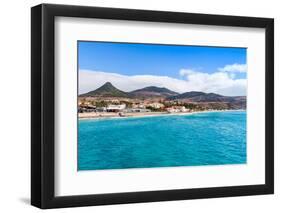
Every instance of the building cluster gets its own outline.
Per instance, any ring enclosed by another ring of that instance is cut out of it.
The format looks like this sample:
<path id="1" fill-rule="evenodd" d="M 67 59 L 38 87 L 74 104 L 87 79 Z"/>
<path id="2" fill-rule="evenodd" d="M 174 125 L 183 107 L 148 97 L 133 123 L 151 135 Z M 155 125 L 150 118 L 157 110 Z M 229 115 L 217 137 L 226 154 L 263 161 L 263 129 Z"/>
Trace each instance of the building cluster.
<path id="1" fill-rule="evenodd" d="M 131 104 L 120 103 L 120 101 L 112 101 L 111 99 L 110 103 L 103 104 L 105 105 L 103 106 L 97 106 L 93 104 L 95 102 L 87 101 L 79 101 L 78 106 L 78 111 L 79 113 L 90 112 L 105 112 L 126 113 L 131 113 L 140 112 L 145 113 L 143 112 L 159 111 L 172 113 L 183 112 L 190 112 L 191 110 L 186 108 L 185 106 L 180 106 L 178 105 L 166 107 L 163 103 L 155 102 L 142 101 L 130 103 Z"/>
<path id="2" fill-rule="evenodd" d="M 78 108 L 78 112 L 80 113 L 89 112 L 122 112 L 126 113 L 141 112 L 151 112 L 151 110 L 146 108 L 146 107 L 137 106 L 131 107 L 130 108 L 125 105 L 127 104 L 110 104 L 106 106 L 102 107 L 98 107 L 93 105 L 89 103 L 82 103 L 84 104 L 79 104 Z"/>
<path id="3" fill-rule="evenodd" d="M 184 112 L 190 112 L 191 110 L 186 108 L 185 106 L 173 106 L 166 108 L 166 112 L 167 111 L 171 113 Z"/>

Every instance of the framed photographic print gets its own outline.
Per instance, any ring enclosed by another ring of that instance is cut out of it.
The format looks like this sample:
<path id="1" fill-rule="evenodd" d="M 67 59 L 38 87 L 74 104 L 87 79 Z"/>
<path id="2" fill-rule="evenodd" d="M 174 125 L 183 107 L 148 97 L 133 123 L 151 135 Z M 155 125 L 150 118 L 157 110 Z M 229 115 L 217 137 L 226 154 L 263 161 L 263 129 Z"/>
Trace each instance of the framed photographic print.
<path id="1" fill-rule="evenodd" d="M 32 46 L 31 81 L 32 98 L 31 183 L 31 204 L 41 208 L 52 208 L 144 202 L 266 194 L 272 194 L 274 190 L 274 153 L 273 149 L 274 129 L 274 22 L 271 18 L 261 18 L 137 10 L 42 4 L 32 8 L 31 31 Z"/>

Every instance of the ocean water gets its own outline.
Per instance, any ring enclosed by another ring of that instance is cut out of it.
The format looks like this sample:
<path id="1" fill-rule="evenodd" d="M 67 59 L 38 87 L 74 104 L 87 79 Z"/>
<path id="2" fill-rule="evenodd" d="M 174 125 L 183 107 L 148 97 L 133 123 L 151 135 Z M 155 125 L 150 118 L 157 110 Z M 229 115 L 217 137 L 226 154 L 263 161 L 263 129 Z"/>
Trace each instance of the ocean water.
<path id="1" fill-rule="evenodd" d="M 224 112 L 215 112 L 201 113 L 190 115 L 178 115 L 136 118 L 125 118 L 97 120 L 80 120 L 78 130 L 78 170 L 94 170 L 136 168 L 145 168 L 164 167 L 187 166 L 221 165 L 230 164 L 246 164 L 246 111 L 226 111 Z"/>

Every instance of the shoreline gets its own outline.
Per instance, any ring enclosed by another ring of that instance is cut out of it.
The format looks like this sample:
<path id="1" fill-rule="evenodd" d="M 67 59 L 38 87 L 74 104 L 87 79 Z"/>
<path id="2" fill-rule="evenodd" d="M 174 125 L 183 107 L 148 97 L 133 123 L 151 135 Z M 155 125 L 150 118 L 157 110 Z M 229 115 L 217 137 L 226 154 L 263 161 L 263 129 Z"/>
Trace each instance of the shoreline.
<path id="1" fill-rule="evenodd" d="M 246 109 L 239 109 L 237 110 L 214 110 L 206 111 L 186 112 L 181 112 L 173 113 L 163 112 L 135 113 L 128 113 L 124 116 L 121 116 L 117 113 L 80 113 L 83 114 L 87 114 L 82 117 L 81 118 L 78 112 L 78 120 L 101 120 L 118 119 L 137 118 L 155 117 L 162 116 L 178 116 L 191 115 L 204 113 L 223 112 L 232 112 L 246 111 Z"/>

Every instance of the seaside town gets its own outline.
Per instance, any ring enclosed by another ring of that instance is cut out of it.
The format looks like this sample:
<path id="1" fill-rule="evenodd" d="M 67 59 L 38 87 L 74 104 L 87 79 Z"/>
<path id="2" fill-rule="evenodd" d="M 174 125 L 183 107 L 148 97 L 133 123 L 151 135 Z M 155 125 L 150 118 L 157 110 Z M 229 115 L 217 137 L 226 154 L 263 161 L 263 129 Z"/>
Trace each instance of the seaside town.
<path id="1" fill-rule="evenodd" d="M 83 94 L 78 97 L 78 114 L 79 118 L 91 118 L 114 117 L 125 117 L 148 116 L 164 114 L 182 114 L 205 111 L 237 109 L 241 109 L 245 108 L 245 99 L 242 97 L 235 98 L 223 96 L 212 93 L 209 94 L 200 92 L 191 92 L 183 94 L 178 94 L 165 88 L 149 87 L 134 91 L 130 93 L 126 93 L 114 87 L 111 83 L 108 82 L 96 90 Z"/>
<path id="2" fill-rule="evenodd" d="M 152 100 L 154 99 L 147 100 L 143 100 L 143 101 L 135 99 L 130 100 L 126 99 L 117 99 L 109 98 L 101 100 L 96 99 L 92 98 L 79 98 L 78 106 L 79 118 L 88 117 L 118 117 L 145 115 L 152 115 L 174 113 L 185 113 L 197 111 L 202 110 L 202 107 L 196 106 L 185 108 L 187 107 L 176 102 L 165 101 L 161 100 Z"/>

